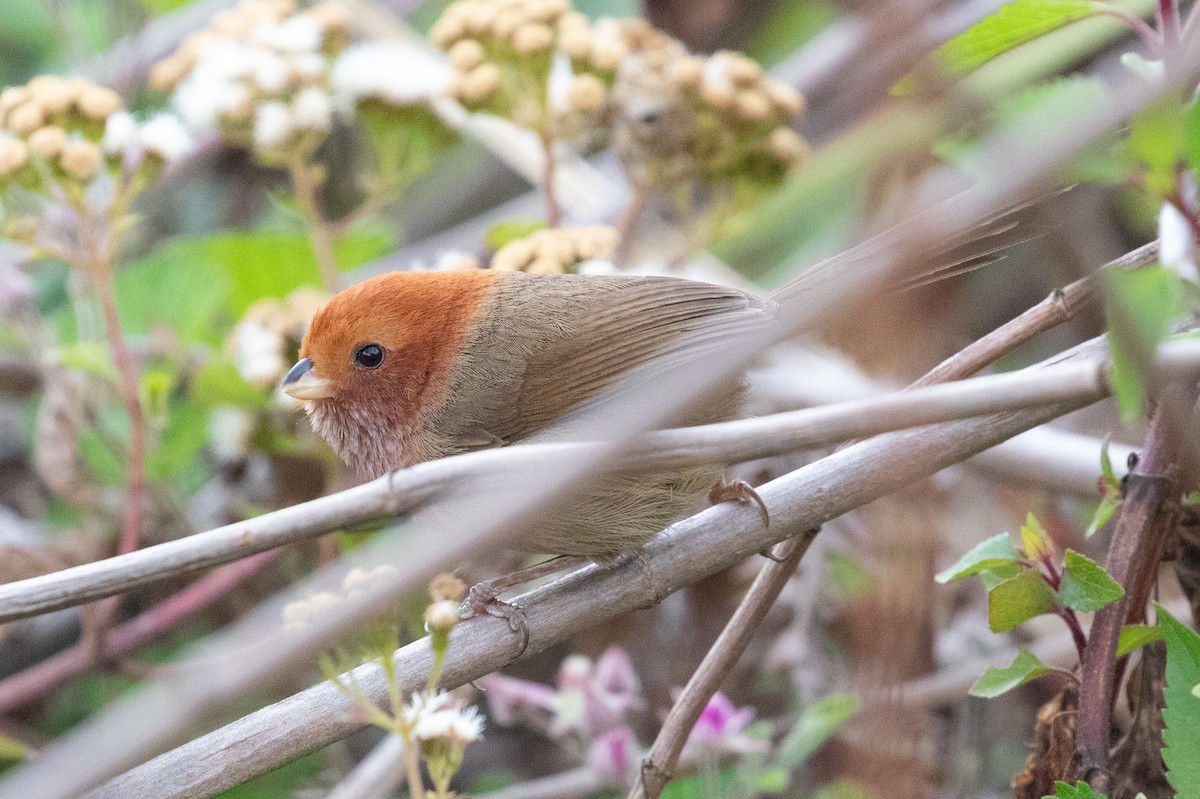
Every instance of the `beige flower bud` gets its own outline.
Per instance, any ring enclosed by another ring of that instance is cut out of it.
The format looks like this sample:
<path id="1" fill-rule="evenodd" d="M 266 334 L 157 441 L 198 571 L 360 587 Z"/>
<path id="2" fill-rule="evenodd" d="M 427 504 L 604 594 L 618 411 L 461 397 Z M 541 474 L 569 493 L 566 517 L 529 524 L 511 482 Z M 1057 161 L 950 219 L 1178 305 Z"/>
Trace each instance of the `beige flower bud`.
<path id="1" fill-rule="evenodd" d="M 607 93 L 606 86 L 597 76 L 585 73 L 574 77 L 568 90 L 568 101 L 572 109 L 577 111 L 588 112 L 598 111 L 604 106 Z"/>
<path id="2" fill-rule="evenodd" d="M 121 109 L 123 104 L 120 95 L 108 87 L 93 86 L 80 93 L 76 100 L 76 105 L 84 115 L 94 120 L 102 120 Z"/>
<path id="3" fill-rule="evenodd" d="M 214 15 L 208 24 L 208 29 L 222 36 L 235 37 L 247 32 L 252 25 L 252 20 L 247 16 L 238 13 L 232 10 L 223 10 Z"/>
<path id="4" fill-rule="evenodd" d="M 781 126 L 772 131 L 766 142 L 768 151 L 777 159 L 789 165 L 796 165 L 805 160 L 809 152 L 809 148 L 806 142 L 791 128 Z"/>
<path id="5" fill-rule="evenodd" d="M 534 246 L 529 239 L 520 239 L 508 243 L 497 251 L 491 261 L 490 268 L 501 271 L 520 271 L 534 258 Z"/>
<path id="6" fill-rule="evenodd" d="M 526 13 L 529 18 L 546 23 L 555 23 L 570 10 L 570 3 L 566 0 L 530 0 L 526 6 Z"/>
<path id="7" fill-rule="evenodd" d="M 350 29 L 352 22 L 351 16 L 345 7 L 336 2 L 324 2 L 310 9 L 308 13 L 314 20 L 323 33 L 327 36 L 341 36 L 346 34 Z"/>
<path id="8" fill-rule="evenodd" d="M 460 601 L 466 592 L 466 583 L 452 573 L 443 572 L 433 578 L 428 587 L 428 593 L 433 601 Z"/>
<path id="9" fill-rule="evenodd" d="M 44 110 L 40 104 L 33 100 L 29 100 L 13 108 L 5 119 L 7 127 L 18 134 L 27 135 L 43 125 L 45 121 L 45 115 Z"/>
<path id="10" fill-rule="evenodd" d="M 499 14 L 492 23 L 490 27 L 490 31 L 491 35 L 500 40 L 511 40 L 518 28 L 525 24 L 526 21 L 522 15 L 513 12 Z"/>
<path id="11" fill-rule="evenodd" d="M 576 252 L 579 260 L 584 261 L 607 257 L 614 252 L 619 242 L 619 234 L 615 228 L 604 226 L 597 226 L 580 230 L 576 240 Z"/>
<path id="12" fill-rule="evenodd" d="M 51 75 L 40 75 L 30 80 L 26 87 L 30 98 L 39 103 L 47 114 L 59 114 L 67 111 L 74 98 L 74 94 L 65 80 L 60 77 Z"/>
<path id="13" fill-rule="evenodd" d="M 212 31 L 202 30 L 187 37 L 178 49 L 176 55 L 190 64 L 194 64 L 196 60 L 213 41 L 218 38 Z"/>
<path id="14" fill-rule="evenodd" d="M 742 120 L 755 122 L 770 119 L 773 110 L 771 102 L 764 92 L 756 90 L 743 90 L 735 94 L 734 109 L 736 116 Z"/>
<path id="15" fill-rule="evenodd" d="M 581 12 L 570 10 L 560 16 L 557 22 L 558 29 L 560 33 L 564 33 L 570 30 L 587 30 L 589 24 L 587 16 Z"/>
<path id="16" fill-rule="evenodd" d="M 565 273 L 564 264 L 557 260 L 549 258 L 537 258 L 526 267 L 525 271 L 530 274 L 556 275 Z"/>
<path id="17" fill-rule="evenodd" d="M 500 16 L 498 7 L 490 3 L 477 5 L 464 20 L 467 33 L 473 35 L 486 35 Z"/>
<path id="18" fill-rule="evenodd" d="M 762 84 L 761 88 L 784 116 L 799 116 L 805 111 L 805 102 L 803 96 L 791 86 L 781 82 L 772 80 L 765 80 Z"/>
<path id="19" fill-rule="evenodd" d="M 590 56 L 592 64 L 598 69 L 609 72 L 615 71 L 628 52 L 627 48 L 620 40 L 605 38 L 593 42 Z"/>
<path id="20" fill-rule="evenodd" d="M 463 76 L 461 84 L 461 96 L 464 101 L 472 103 L 483 101 L 500 87 L 501 74 L 497 66 L 490 63 L 485 63 Z"/>
<path id="21" fill-rule="evenodd" d="M 424 616 L 426 630 L 432 633 L 446 633 L 453 629 L 460 622 L 459 609 L 457 602 L 442 599 L 427 606 Z"/>
<path id="22" fill-rule="evenodd" d="M 88 179 L 95 175 L 103 160 L 103 152 L 98 144 L 83 140 L 69 142 L 61 149 L 60 164 L 65 171 L 81 179 Z"/>
<path id="23" fill-rule="evenodd" d="M 686 56 L 675 60 L 670 64 L 667 70 L 668 77 L 680 88 L 691 90 L 699 88 L 703 80 L 704 60 L 695 56 Z"/>
<path id="24" fill-rule="evenodd" d="M 552 30 L 544 24 L 530 23 L 519 27 L 512 36 L 513 48 L 520 54 L 529 55 L 549 49 L 554 42 L 554 35 Z"/>
<path id="25" fill-rule="evenodd" d="M 728 53 L 726 65 L 728 77 L 737 87 L 752 87 L 763 77 L 762 67 L 754 60 L 739 53 Z"/>
<path id="26" fill-rule="evenodd" d="M 10 87 L 0 92 L 0 119 L 11 110 L 29 99 L 29 91 L 24 87 Z"/>
<path id="27" fill-rule="evenodd" d="M 0 174 L 8 174 L 24 166 L 28 156 L 26 144 L 22 141 L 10 136 L 0 135 Z"/>
<path id="28" fill-rule="evenodd" d="M 716 110 L 727 110 L 733 105 L 736 95 L 732 87 L 724 82 L 706 82 L 701 87 L 700 93 L 702 101 Z"/>
<path id="29" fill-rule="evenodd" d="M 464 24 L 458 18 L 447 15 L 439 19 L 432 27 L 430 31 L 430 38 L 439 49 L 447 50 L 457 41 L 462 38 L 466 33 Z"/>
<path id="30" fill-rule="evenodd" d="M 591 55 L 592 37 L 586 29 L 569 29 L 561 32 L 559 36 L 559 47 L 567 56 L 576 61 L 587 59 Z"/>
<path id="31" fill-rule="evenodd" d="M 455 69 L 465 73 L 470 71 L 484 62 L 485 52 L 483 45 L 479 41 L 472 39 L 462 39 L 454 44 L 449 51 L 449 59 L 451 64 Z"/>
<path id="32" fill-rule="evenodd" d="M 28 146 L 30 151 L 36 155 L 43 157 L 52 157 L 58 155 L 66 144 L 66 133 L 62 128 L 55 126 L 46 126 L 34 131 L 28 138 Z"/>

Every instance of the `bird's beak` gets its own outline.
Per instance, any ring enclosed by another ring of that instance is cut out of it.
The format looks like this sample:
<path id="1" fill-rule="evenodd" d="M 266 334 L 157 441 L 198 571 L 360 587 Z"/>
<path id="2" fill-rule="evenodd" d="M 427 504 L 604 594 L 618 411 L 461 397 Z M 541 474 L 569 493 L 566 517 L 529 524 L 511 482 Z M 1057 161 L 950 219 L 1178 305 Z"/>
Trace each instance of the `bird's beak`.
<path id="1" fill-rule="evenodd" d="M 282 382 L 282 388 L 284 392 L 294 398 L 301 400 L 313 400 L 329 398 L 332 394 L 330 382 L 319 377 L 312 371 L 314 365 L 310 359 L 305 358 L 298 361 L 289 371 Z"/>

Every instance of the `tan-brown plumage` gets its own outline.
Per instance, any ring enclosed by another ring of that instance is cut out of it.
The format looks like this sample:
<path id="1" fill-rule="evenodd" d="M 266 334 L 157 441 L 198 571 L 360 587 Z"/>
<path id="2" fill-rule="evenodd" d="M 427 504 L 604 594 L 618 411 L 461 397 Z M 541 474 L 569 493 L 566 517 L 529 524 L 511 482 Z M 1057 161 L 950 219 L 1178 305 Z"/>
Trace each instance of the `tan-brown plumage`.
<path id="1" fill-rule="evenodd" d="M 733 331 L 769 322 L 771 302 L 730 288 L 664 277 L 589 277 L 464 270 L 449 272 L 392 272 L 339 292 L 314 318 L 301 348 L 301 360 L 285 380 L 285 390 L 304 400 L 313 425 L 347 463 L 368 476 L 481 447 L 512 444 L 552 428 L 559 437 L 578 432 L 579 411 L 631 370 L 656 358 L 654 370 L 703 355 L 705 342 L 718 341 Z M 716 466 L 660 474 L 609 478 L 526 535 L 521 543 L 533 552 L 587 556 L 604 564 L 639 546 L 670 522 L 701 506 L 706 491 L 721 477 Z M 675 423 L 701 423 L 730 419 L 738 410 L 739 387 L 732 387 Z"/>

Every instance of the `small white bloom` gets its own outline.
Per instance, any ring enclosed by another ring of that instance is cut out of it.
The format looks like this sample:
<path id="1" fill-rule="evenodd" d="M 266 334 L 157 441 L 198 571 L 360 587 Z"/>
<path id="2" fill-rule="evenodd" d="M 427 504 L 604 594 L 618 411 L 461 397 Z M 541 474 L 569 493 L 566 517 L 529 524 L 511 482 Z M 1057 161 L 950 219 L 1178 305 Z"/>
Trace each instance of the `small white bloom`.
<path id="1" fill-rule="evenodd" d="M 114 113 L 107 118 L 102 143 L 103 148 L 108 154 L 115 155 L 125 152 L 137 139 L 137 124 L 133 116 L 125 110 L 121 110 Z"/>
<path id="2" fill-rule="evenodd" d="M 169 163 L 175 161 L 191 152 L 195 146 L 195 142 L 176 116 L 168 113 L 159 113 L 142 126 L 139 133 L 140 142 L 147 152 L 156 155 L 164 161 Z"/>
<path id="3" fill-rule="evenodd" d="M 349 593 L 366 590 L 378 585 L 382 584 L 395 577 L 398 572 L 396 568 L 390 564 L 380 564 L 368 570 L 362 567 L 357 567 L 349 571 L 343 579 L 342 588 Z"/>
<path id="4" fill-rule="evenodd" d="M 262 149 L 270 149 L 283 143 L 293 133 L 293 122 L 291 113 L 286 105 L 277 101 L 269 101 L 260 105 L 257 110 L 254 126 L 254 141 L 256 146 Z"/>
<path id="5" fill-rule="evenodd" d="M 197 70 L 178 87 L 173 97 L 173 105 L 184 120 L 193 130 L 207 133 L 215 130 L 219 117 L 222 100 L 231 85 L 223 80 L 214 79 Z"/>
<path id="6" fill-rule="evenodd" d="M 228 83 L 217 100 L 216 111 L 223 116 L 231 116 L 237 118 L 243 118 L 247 117 L 254 104 L 254 96 L 250 89 L 243 83 Z"/>
<path id="7" fill-rule="evenodd" d="M 253 81 L 261 91 L 268 93 L 275 93 L 283 91 L 288 86 L 288 64 L 282 57 L 263 49 L 255 52 L 255 64 L 253 74 Z"/>
<path id="8" fill-rule="evenodd" d="M 449 696 L 439 695 L 417 713 L 413 733 L 416 738 L 423 741 L 443 739 L 461 746 L 476 741 L 482 736 L 483 721 L 475 707 L 457 708 L 449 704 Z M 441 697 L 447 698 L 438 703 Z"/>
<path id="9" fill-rule="evenodd" d="M 620 273 L 616 266 L 609 260 L 596 259 L 581 262 L 576 265 L 575 270 L 577 274 L 594 276 L 615 275 Z"/>
<path id="10" fill-rule="evenodd" d="M 409 105 L 428 101 L 442 92 L 450 73 L 448 64 L 443 60 L 413 47 L 395 43 L 370 43 L 349 48 L 335 62 L 331 75 L 331 86 L 341 104 L 351 107 L 360 100 L 371 98 L 397 105 Z"/>
<path id="11" fill-rule="evenodd" d="M 342 598 L 331 592 L 317 592 L 303 599 L 286 604 L 282 611 L 284 625 L 292 628 L 305 626 L 312 620 L 342 602 Z"/>
<path id="12" fill-rule="evenodd" d="M 214 408 L 210 416 L 208 426 L 210 445 L 214 455 L 220 462 L 238 461 L 248 453 L 255 420 L 252 415 L 244 409 L 231 406 L 219 406 Z"/>
<path id="13" fill-rule="evenodd" d="M 279 24 L 264 22 L 257 25 L 251 30 L 249 38 L 255 44 L 282 52 L 298 52 L 315 51 L 321 46 L 322 36 L 321 30 L 315 19 L 307 15 L 296 15 Z"/>
<path id="14" fill-rule="evenodd" d="M 570 109 L 569 94 L 574 75 L 569 58 L 564 54 L 558 52 L 552 60 L 549 78 L 547 86 L 547 97 L 550 109 L 558 114 L 567 113 Z"/>
<path id="15" fill-rule="evenodd" d="M 323 76 L 326 70 L 326 59 L 318 53 L 298 53 L 287 57 L 287 63 L 290 74 L 303 81 L 313 81 Z"/>
<path id="16" fill-rule="evenodd" d="M 309 87 L 298 92 L 292 103 L 292 116 L 295 127 L 302 129 L 325 131 L 329 129 L 331 122 L 331 103 L 328 93 L 317 87 Z"/>
<path id="17" fill-rule="evenodd" d="M 233 335 L 234 363 L 239 372 L 248 383 L 264 387 L 272 385 L 279 380 L 285 367 L 283 355 L 284 341 L 281 335 L 256 322 L 241 322 L 235 329 Z"/>
<path id="18" fill-rule="evenodd" d="M 1170 202 L 1162 204 L 1159 216 L 1159 257 L 1162 264 L 1172 269 L 1185 279 L 1195 281 L 1200 275 L 1197 269 L 1195 240 L 1193 230 L 1185 216 Z"/>

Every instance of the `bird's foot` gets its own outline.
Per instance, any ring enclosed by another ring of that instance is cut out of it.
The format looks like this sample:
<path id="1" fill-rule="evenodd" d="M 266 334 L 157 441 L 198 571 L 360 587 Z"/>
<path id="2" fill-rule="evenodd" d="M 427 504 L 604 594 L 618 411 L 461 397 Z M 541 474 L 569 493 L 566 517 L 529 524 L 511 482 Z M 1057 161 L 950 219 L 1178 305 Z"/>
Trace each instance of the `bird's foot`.
<path id="1" fill-rule="evenodd" d="M 770 520 L 769 513 L 764 501 L 750 484 L 742 480 L 728 481 L 723 476 L 712 488 L 709 493 L 709 501 L 713 504 L 718 504 L 726 502 L 737 502 L 741 504 L 754 503 L 757 507 L 765 527 L 770 527 Z"/>
<path id="2" fill-rule="evenodd" d="M 482 582 L 471 587 L 460 608 L 460 618 L 466 620 L 483 615 L 487 615 L 506 620 L 511 631 L 517 634 L 519 642 L 519 649 L 515 657 L 520 657 L 528 647 L 529 633 L 527 617 L 522 607 L 499 598 L 499 592 L 493 582 Z"/>

